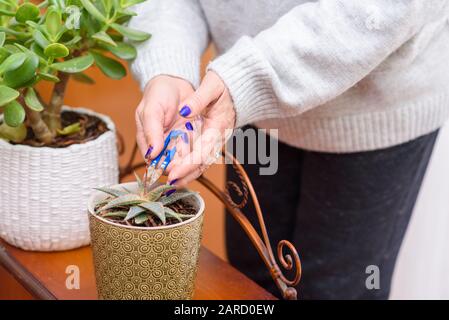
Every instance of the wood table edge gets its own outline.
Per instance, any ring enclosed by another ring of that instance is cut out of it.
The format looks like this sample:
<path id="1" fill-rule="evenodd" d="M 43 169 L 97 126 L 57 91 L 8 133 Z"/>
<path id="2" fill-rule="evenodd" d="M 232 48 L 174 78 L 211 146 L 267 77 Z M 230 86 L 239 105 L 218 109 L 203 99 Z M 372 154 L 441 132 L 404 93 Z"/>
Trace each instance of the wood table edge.
<path id="1" fill-rule="evenodd" d="M 34 298 L 42 300 L 57 300 L 56 296 L 55 296 L 30 272 L 19 262 L 11 255 L 8 252 L 6 248 L 0 242 L 0 264 L 31 294 Z"/>

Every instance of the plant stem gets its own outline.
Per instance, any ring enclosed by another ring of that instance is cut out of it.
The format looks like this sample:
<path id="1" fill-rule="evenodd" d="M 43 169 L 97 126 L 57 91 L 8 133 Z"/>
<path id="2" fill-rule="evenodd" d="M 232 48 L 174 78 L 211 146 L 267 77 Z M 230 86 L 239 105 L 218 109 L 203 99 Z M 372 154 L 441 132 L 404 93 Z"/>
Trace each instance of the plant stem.
<path id="1" fill-rule="evenodd" d="M 52 134 L 55 135 L 57 129 L 61 129 L 61 110 L 63 105 L 65 93 L 70 75 L 67 73 L 62 72 L 58 72 L 58 77 L 60 81 L 54 85 L 52 95 L 47 109 L 45 113 L 46 122 Z"/>
<path id="2" fill-rule="evenodd" d="M 36 138 L 40 141 L 46 144 L 50 144 L 53 138 L 52 134 L 45 122 L 43 120 L 40 112 L 35 111 L 30 109 L 31 108 L 24 107 L 25 110 L 27 118 Z"/>

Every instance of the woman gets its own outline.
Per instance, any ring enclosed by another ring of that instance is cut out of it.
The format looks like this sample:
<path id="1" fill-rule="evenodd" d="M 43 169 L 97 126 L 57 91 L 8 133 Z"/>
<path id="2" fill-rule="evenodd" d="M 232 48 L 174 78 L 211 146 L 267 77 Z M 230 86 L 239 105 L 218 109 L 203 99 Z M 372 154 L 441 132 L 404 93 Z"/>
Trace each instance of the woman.
<path id="1" fill-rule="evenodd" d="M 442 0 L 324 0 L 320 1 L 228 0 L 152 0 L 138 5 L 139 15 L 131 21 L 131 26 L 152 33 L 152 39 L 139 47 L 139 55 L 131 67 L 145 93 L 136 111 L 137 139 L 142 152 L 152 158 L 162 150 L 164 132 L 180 117 L 190 119 L 201 113 L 205 118 L 204 127 L 218 132 L 251 124 L 259 128 L 279 129 L 279 171 L 273 176 L 259 176 L 257 166 L 245 165 L 259 195 L 273 242 L 287 237 L 299 249 L 303 265 L 303 277 L 298 294 L 303 298 L 361 298 L 384 299 L 388 297 L 394 265 L 438 132 L 449 114 L 449 52 L 448 1 Z M 265 287 L 272 289 L 256 255 L 236 225 L 227 220 L 227 242 L 230 261 Z M 199 163 L 182 159 L 172 166 L 168 178 L 172 183 L 183 185 L 201 175 L 212 150 L 210 137 L 202 137 L 203 148 L 191 151 Z M 220 56 L 211 62 L 201 83 L 199 77 L 199 62 L 211 36 Z M 378 271 L 378 281 L 371 282 L 371 270 Z"/>

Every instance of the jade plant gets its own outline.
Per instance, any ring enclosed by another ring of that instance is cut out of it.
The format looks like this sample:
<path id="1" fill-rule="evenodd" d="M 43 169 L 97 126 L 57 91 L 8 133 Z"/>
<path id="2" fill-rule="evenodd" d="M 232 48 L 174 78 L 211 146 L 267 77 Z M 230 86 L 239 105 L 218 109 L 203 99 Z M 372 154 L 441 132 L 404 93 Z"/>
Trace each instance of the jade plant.
<path id="1" fill-rule="evenodd" d="M 185 201 L 188 197 L 191 197 L 197 193 L 186 190 L 182 190 L 176 191 L 175 187 L 170 185 L 158 185 L 146 191 L 141 180 L 136 175 L 138 187 L 137 191 L 133 192 L 123 187 L 103 187 L 95 189 L 108 194 L 107 198 L 95 206 L 95 213 L 99 216 L 120 224 L 151 227 L 181 222 L 194 216 L 196 212 L 195 208 Z"/>
<path id="2" fill-rule="evenodd" d="M 129 28 L 126 24 L 135 13 L 128 7 L 146 0 L 46 0 L 39 3 L 35 2 L 12 0 L 0 0 L 0 110 L 3 114 L 3 120 L 0 126 L 0 137 L 18 144 L 31 137 L 41 145 L 50 145 L 59 137 L 85 133 L 84 122 L 78 121 L 64 125 L 61 117 L 65 91 L 70 78 L 87 83 L 95 82 L 83 72 L 95 64 L 108 78 L 121 79 L 126 75 L 126 69 L 120 61 L 133 60 L 136 56 L 136 50 L 133 44 L 149 39 L 150 34 Z M 42 82 L 54 82 L 51 97 L 45 102 L 36 87 Z"/>

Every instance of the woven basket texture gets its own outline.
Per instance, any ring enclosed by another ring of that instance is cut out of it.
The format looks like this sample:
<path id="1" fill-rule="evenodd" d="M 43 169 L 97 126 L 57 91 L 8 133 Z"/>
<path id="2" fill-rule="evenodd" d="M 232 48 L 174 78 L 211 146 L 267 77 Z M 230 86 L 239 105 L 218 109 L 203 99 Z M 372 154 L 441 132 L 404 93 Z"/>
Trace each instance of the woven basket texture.
<path id="1" fill-rule="evenodd" d="M 110 118 L 82 108 L 72 109 L 65 106 L 65 109 L 97 116 L 105 122 L 110 130 L 92 141 L 82 144 L 72 145 L 66 148 L 33 147 L 22 145 L 12 145 L 0 139 L 0 236 L 9 243 L 25 250 L 42 251 L 55 251 L 72 249 L 89 244 L 90 240 L 88 217 L 86 213 L 87 201 L 93 187 L 116 184 L 118 180 L 118 160 L 115 127 Z"/>

